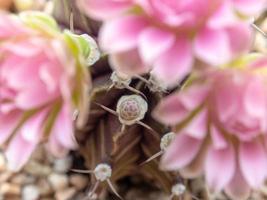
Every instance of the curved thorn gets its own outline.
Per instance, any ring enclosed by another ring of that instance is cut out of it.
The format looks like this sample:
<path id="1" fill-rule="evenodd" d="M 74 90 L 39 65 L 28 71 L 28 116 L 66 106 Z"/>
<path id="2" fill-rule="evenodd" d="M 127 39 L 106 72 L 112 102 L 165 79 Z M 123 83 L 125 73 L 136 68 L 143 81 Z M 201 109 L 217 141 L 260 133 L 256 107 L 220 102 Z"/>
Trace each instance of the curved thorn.
<path id="1" fill-rule="evenodd" d="M 107 92 L 111 90 L 115 85 L 113 82 L 109 87 L 108 86 Z"/>
<path id="2" fill-rule="evenodd" d="M 130 86 L 126 85 L 125 84 L 125 88 L 131 91 L 140 95 L 146 99 L 144 100 L 148 100 L 146 96 L 140 91 Z"/>
<path id="3" fill-rule="evenodd" d="M 192 199 L 197 200 L 201 200 L 199 198 L 193 195 L 191 195 Z"/>
<path id="4" fill-rule="evenodd" d="M 151 131 L 149 133 L 153 135 L 154 137 L 159 138 L 159 136 L 157 132 L 152 128 L 144 123 L 140 121 L 137 121 L 139 122 L 135 122 L 138 124 Z"/>
<path id="5" fill-rule="evenodd" d="M 78 173 L 86 174 L 90 174 L 94 172 L 93 170 L 86 170 L 74 169 L 70 169 L 70 171 Z"/>
<path id="6" fill-rule="evenodd" d="M 175 195 L 173 194 L 172 194 L 169 199 L 170 200 L 172 200 L 173 199 Z"/>
<path id="7" fill-rule="evenodd" d="M 148 163 L 158 157 L 162 155 L 163 153 L 163 151 L 161 151 L 153 155 L 148 159 L 139 165 L 141 166 Z"/>
<path id="8" fill-rule="evenodd" d="M 70 14 L 70 30 L 73 34 L 75 30 L 74 29 L 74 15 L 72 11 Z"/>
<path id="9" fill-rule="evenodd" d="M 120 133 L 123 134 L 125 132 L 126 126 L 125 124 L 122 124 Z"/>
<path id="10" fill-rule="evenodd" d="M 124 199 L 120 196 L 111 182 L 109 178 L 107 181 L 107 182 L 112 191 L 119 199 L 123 200 Z"/>
<path id="11" fill-rule="evenodd" d="M 97 181 L 94 186 L 92 190 L 90 192 L 89 190 L 88 197 L 91 198 L 92 198 L 96 191 L 100 183 L 101 182 Z"/>
<path id="12" fill-rule="evenodd" d="M 74 121 L 76 121 L 79 115 L 79 111 L 77 109 L 73 112 L 72 119 Z"/>
<path id="13" fill-rule="evenodd" d="M 141 76 L 137 75 L 135 75 L 133 76 L 139 79 L 149 85 L 151 83 L 149 81 Z"/>
<path id="14" fill-rule="evenodd" d="M 123 135 L 124 135 L 124 130 L 126 129 L 122 127 L 124 126 L 125 128 L 125 125 L 122 125 L 121 131 L 116 134 L 113 139 L 114 142 L 118 141 L 119 138 Z"/>
<path id="15" fill-rule="evenodd" d="M 252 26 L 254 29 L 260 33 L 265 37 L 267 37 L 267 33 L 266 33 L 259 27 L 254 23 L 253 22 Z"/>
<path id="16" fill-rule="evenodd" d="M 118 116 L 117 112 L 101 104 L 95 102 L 93 103 L 99 106 L 103 109 L 112 114 L 116 116 Z"/>

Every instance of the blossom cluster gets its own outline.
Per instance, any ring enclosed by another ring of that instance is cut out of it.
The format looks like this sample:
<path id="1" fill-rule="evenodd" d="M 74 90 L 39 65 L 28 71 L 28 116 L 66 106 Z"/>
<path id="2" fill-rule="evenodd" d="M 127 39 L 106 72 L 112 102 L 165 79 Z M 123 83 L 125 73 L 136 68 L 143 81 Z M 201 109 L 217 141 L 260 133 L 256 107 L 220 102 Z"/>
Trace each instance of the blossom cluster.
<path id="1" fill-rule="evenodd" d="M 174 132 L 178 133 L 177 136 L 166 152 L 162 159 L 162 168 L 168 170 L 173 170 L 180 169 L 181 174 L 186 178 L 190 178 L 198 176 L 204 173 L 206 178 L 207 183 L 213 191 L 218 192 L 224 188 L 228 195 L 234 199 L 246 199 L 250 192 L 250 188 L 259 188 L 263 183 L 267 175 L 267 151 L 266 147 L 267 143 L 267 70 L 267 57 L 265 56 L 252 54 L 237 61 L 230 68 L 217 70 L 212 70 L 193 79 L 183 90 L 173 94 L 164 99 L 158 106 L 154 112 L 155 117 L 160 121 L 174 127 Z"/>
<path id="2" fill-rule="evenodd" d="M 113 0 L 77 0 L 80 7 L 90 16 L 98 20 L 103 21 L 103 25 L 100 31 L 99 38 L 100 48 L 110 55 L 110 62 L 114 69 L 132 75 L 150 72 L 154 75 L 161 81 L 170 86 L 176 86 L 185 76 L 191 72 L 196 61 L 200 60 L 213 66 L 225 63 L 231 60 L 242 53 L 249 51 L 253 35 L 250 25 L 252 18 L 266 7 L 266 0 L 244 1 L 246 0 L 190 0 L 186 1 L 164 0 L 125 0 L 121 1 Z"/>
<path id="3" fill-rule="evenodd" d="M 15 15 L 4 13 L 0 13 L 0 144 L 4 149 L 8 163 L 9 168 L 13 170 L 18 170 L 25 164 L 36 147 L 42 142 L 46 142 L 49 150 L 56 156 L 63 156 L 71 149 L 75 148 L 73 114 L 75 110 L 82 111 L 87 103 L 86 98 L 90 84 L 90 79 L 86 67 L 88 59 L 93 51 L 90 51 L 90 41 L 84 36 L 75 35 L 67 31 L 61 32 L 57 24 L 52 17 L 42 13 L 36 12 L 26 12 L 19 15 Z M 81 117 L 78 122 L 82 123 Z"/>
<path id="4" fill-rule="evenodd" d="M 103 22 L 99 35 L 99 44 L 103 51 L 109 55 L 110 64 L 114 70 L 132 76 L 149 73 L 161 84 L 173 88 L 180 88 L 176 92 L 163 99 L 154 112 L 154 116 L 157 120 L 170 127 L 176 134 L 176 138 L 166 150 L 161 162 L 161 169 L 166 170 L 179 170 L 180 174 L 187 178 L 193 178 L 204 174 L 210 189 L 215 192 L 223 190 L 233 199 L 246 199 L 252 189 L 260 187 L 267 175 L 267 154 L 266 150 L 267 128 L 267 55 L 249 54 L 253 46 L 254 32 L 252 25 L 254 18 L 267 8 L 267 0 L 189 0 L 185 1 L 167 0 L 77 0 L 78 5 L 88 16 Z M 185 84 L 182 88 L 176 86 L 187 77 Z"/>

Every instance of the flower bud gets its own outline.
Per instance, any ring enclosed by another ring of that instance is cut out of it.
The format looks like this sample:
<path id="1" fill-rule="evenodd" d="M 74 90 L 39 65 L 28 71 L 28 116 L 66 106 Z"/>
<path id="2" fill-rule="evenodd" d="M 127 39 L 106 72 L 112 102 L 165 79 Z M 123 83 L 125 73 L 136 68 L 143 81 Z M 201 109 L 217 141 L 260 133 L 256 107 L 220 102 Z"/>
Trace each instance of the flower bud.
<path id="1" fill-rule="evenodd" d="M 148 109 L 148 107 L 147 103 L 141 96 L 137 95 L 124 95 L 126 96 L 122 96 L 118 102 L 116 111 L 118 114 L 120 122 L 125 125 L 131 125 L 143 119 Z"/>

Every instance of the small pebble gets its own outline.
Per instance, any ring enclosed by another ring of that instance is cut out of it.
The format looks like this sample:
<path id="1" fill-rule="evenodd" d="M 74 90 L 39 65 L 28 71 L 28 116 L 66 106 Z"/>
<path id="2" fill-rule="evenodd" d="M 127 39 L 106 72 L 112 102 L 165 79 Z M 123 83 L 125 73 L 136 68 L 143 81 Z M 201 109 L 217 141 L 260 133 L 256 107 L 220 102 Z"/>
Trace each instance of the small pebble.
<path id="1" fill-rule="evenodd" d="M 0 183 L 4 183 L 8 181 L 13 175 L 12 172 L 8 171 L 7 171 L 3 173 L 0 173 Z"/>
<path id="2" fill-rule="evenodd" d="M 67 188 L 67 189 L 60 191 L 56 192 L 55 199 L 58 200 L 71 200 L 72 198 L 76 193 L 76 189 L 74 188 Z"/>
<path id="3" fill-rule="evenodd" d="M 20 195 L 21 193 L 21 187 L 19 185 L 7 183 L 4 183 L 0 185 L 0 194 L 5 195 Z"/>
<path id="4" fill-rule="evenodd" d="M 43 177 L 45 177 L 49 175 L 52 171 L 51 167 L 50 167 L 46 165 L 44 165 L 35 161 L 31 161 L 33 160 L 29 161 L 27 165 L 25 166 L 24 170 L 28 173 L 34 176 Z"/>
<path id="5" fill-rule="evenodd" d="M 3 153 L 0 152 L 0 172 L 6 170 L 6 161 Z"/>
<path id="6" fill-rule="evenodd" d="M 36 177 L 31 176 L 26 174 L 18 174 L 12 178 L 10 182 L 16 184 L 21 185 L 25 184 L 23 185 L 27 184 L 26 185 L 32 184 L 36 181 Z"/>
<path id="7" fill-rule="evenodd" d="M 55 173 L 51 173 L 53 174 L 49 175 L 48 179 L 51 184 L 52 187 L 54 191 L 59 191 L 65 189 L 68 185 L 68 180 L 67 175 L 59 174 Z"/>
<path id="8" fill-rule="evenodd" d="M 51 195 L 53 192 L 52 188 L 48 181 L 46 179 L 43 179 L 39 180 L 37 184 L 40 192 L 40 194 L 43 198 L 44 197 Z"/>
<path id="9" fill-rule="evenodd" d="M 72 174 L 70 177 L 70 184 L 74 186 L 77 190 L 81 190 L 85 188 L 86 187 L 87 187 L 89 179 L 88 181 L 88 177 L 82 175 L 76 174 Z"/>
<path id="10" fill-rule="evenodd" d="M 67 158 L 58 159 L 54 161 L 54 163 L 53 167 L 54 171 L 61 173 L 65 173 L 68 172 L 71 167 L 72 163 L 72 158 L 70 157 L 65 157 Z"/>
<path id="11" fill-rule="evenodd" d="M 27 185 L 23 187 L 22 192 L 22 200 L 35 200 L 39 199 L 40 195 L 40 192 L 38 187 L 34 185 Z"/>

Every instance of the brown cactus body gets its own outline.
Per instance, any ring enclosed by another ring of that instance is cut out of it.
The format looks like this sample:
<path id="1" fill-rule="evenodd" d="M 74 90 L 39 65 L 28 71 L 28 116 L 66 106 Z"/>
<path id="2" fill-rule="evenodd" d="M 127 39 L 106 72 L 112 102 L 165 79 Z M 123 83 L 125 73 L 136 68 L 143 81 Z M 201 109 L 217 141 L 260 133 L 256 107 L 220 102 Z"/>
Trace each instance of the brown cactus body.
<path id="1" fill-rule="evenodd" d="M 95 103 L 101 104 L 115 110 L 119 98 L 123 95 L 132 93 L 124 89 L 108 89 L 111 84 L 110 78 L 111 72 L 106 61 L 100 61 L 99 66 L 95 65 L 92 69 L 93 80 L 93 90 L 91 96 L 92 103 L 88 121 L 84 130 L 78 132 L 76 136 L 79 143 L 80 150 L 86 162 L 86 166 L 90 169 L 94 169 L 98 163 L 107 163 L 111 165 L 113 170 L 112 181 L 115 182 L 124 177 L 140 174 L 145 177 L 156 185 L 170 193 L 170 189 L 175 180 L 171 174 L 158 170 L 158 161 L 154 160 L 146 165 L 140 166 L 140 164 L 149 157 L 159 151 L 160 141 L 161 136 L 166 132 L 163 127 L 155 122 L 150 116 L 151 109 L 155 106 L 159 99 L 158 95 L 155 95 L 149 92 L 145 88 L 145 84 L 137 80 L 133 81 L 133 85 L 141 88 L 145 90 L 144 93 L 147 94 L 149 110 L 143 122 L 152 127 L 158 134 L 151 134 L 149 130 L 139 125 L 128 126 L 121 137 L 116 140 L 116 135 L 118 135 L 122 126 L 117 117 L 106 111 Z"/>
<path id="2" fill-rule="evenodd" d="M 85 167 L 89 170 L 94 170 L 100 163 L 105 163 L 111 166 L 112 170 L 111 182 L 116 186 L 119 180 L 128 177 L 132 177 L 136 176 L 141 177 L 141 181 L 146 184 L 164 191 L 171 196 L 172 186 L 181 180 L 177 174 L 161 171 L 159 168 L 159 158 L 154 159 L 150 162 L 142 165 L 140 164 L 155 154 L 161 151 L 160 146 L 160 142 L 163 135 L 170 131 L 169 129 L 156 122 L 151 116 L 151 112 L 156 105 L 164 95 L 164 92 L 158 92 L 149 89 L 146 83 L 137 78 L 132 80 L 130 87 L 140 91 L 145 97 L 148 104 L 148 110 L 142 122 L 154 130 L 150 130 L 138 124 L 127 126 L 125 130 L 121 134 L 122 125 L 119 120 L 118 117 L 105 110 L 101 105 L 116 111 L 116 106 L 121 96 L 135 94 L 128 89 L 119 89 L 114 87 L 110 88 L 112 84 L 111 78 L 112 72 L 106 57 L 102 57 L 98 62 L 89 69 L 91 73 L 93 81 L 93 87 L 90 93 L 90 107 L 88 120 L 85 126 L 82 130 L 77 130 L 76 136 L 79 146 L 79 151 L 85 162 Z M 71 16 L 73 13 L 74 25 L 75 31 L 89 34 L 97 38 L 98 23 L 87 18 L 77 10 L 73 1 L 69 1 L 56 1 L 55 12 L 54 14 L 57 20 L 65 27 L 69 27 Z M 108 184 L 102 182 L 96 191 L 100 199 L 109 199 L 106 195 Z M 91 189 L 97 181 L 95 176 L 91 176 Z M 188 193 L 183 198 L 190 200 L 192 195 Z M 190 189 L 190 184 L 185 183 L 187 191 Z M 124 196 L 121 190 L 118 189 L 120 195 Z"/>

